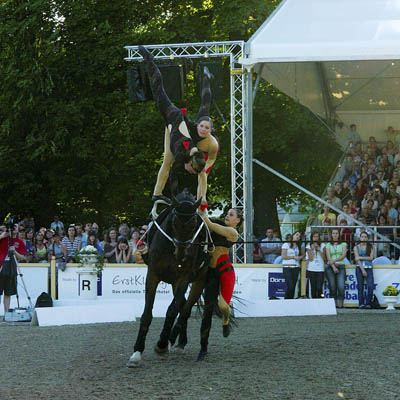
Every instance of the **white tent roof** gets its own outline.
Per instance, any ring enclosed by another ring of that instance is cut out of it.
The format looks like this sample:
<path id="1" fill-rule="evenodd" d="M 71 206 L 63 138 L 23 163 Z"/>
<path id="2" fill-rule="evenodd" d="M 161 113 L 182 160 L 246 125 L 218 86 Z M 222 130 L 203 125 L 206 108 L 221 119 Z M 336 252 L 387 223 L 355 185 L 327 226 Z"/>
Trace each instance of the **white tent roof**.
<path id="1" fill-rule="evenodd" d="M 390 125 L 400 130 L 400 0 L 284 0 L 276 10 L 264 23 L 248 42 L 246 49 L 247 57 L 241 61 L 246 65 L 254 65 L 255 71 L 279 89 L 323 117 L 334 112 L 345 124 L 356 123 L 364 139 L 373 134 L 379 139 L 385 139 L 384 130 Z"/>

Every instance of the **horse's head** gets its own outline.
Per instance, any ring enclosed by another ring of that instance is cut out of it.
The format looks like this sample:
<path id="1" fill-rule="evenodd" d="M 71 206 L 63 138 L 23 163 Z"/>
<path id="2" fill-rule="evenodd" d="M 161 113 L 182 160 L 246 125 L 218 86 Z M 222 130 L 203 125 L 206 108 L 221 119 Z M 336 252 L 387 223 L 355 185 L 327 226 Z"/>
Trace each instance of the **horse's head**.
<path id="1" fill-rule="evenodd" d="M 200 198 L 197 202 L 193 196 L 186 187 L 184 190 L 175 197 L 173 197 L 173 208 L 172 225 L 174 233 L 174 239 L 176 247 L 185 247 L 189 246 L 198 226 L 197 209 L 201 202 Z"/>

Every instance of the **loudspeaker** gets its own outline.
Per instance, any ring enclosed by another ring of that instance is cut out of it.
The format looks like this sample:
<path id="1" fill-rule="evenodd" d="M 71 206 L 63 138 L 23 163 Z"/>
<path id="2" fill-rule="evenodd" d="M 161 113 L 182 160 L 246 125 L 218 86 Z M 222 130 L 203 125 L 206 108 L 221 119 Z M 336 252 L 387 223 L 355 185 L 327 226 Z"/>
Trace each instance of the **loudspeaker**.
<path id="1" fill-rule="evenodd" d="M 127 69 L 127 76 L 129 96 L 130 102 L 134 104 L 138 102 L 142 102 L 147 101 L 152 99 L 152 95 L 147 76 L 147 83 L 146 80 L 146 76 L 143 69 L 137 66 Z"/>
<path id="2" fill-rule="evenodd" d="M 200 96 L 201 93 L 203 75 L 204 75 L 203 69 L 206 65 L 210 73 L 214 75 L 214 79 L 211 80 L 210 83 L 212 94 L 213 99 L 217 99 L 225 97 L 224 96 L 223 83 L 223 74 L 222 67 L 221 63 L 215 62 L 199 62 L 197 67 L 198 71 L 198 84 L 197 89 Z"/>
<path id="3" fill-rule="evenodd" d="M 149 77 L 145 65 L 141 65 L 129 69 L 127 73 L 129 96 L 131 102 L 134 103 L 152 100 L 153 98 Z M 171 101 L 183 100 L 184 94 L 184 80 L 183 65 L 170 65 L 162 64 L 158 66 L 162 76 L 164 88 Z"/>

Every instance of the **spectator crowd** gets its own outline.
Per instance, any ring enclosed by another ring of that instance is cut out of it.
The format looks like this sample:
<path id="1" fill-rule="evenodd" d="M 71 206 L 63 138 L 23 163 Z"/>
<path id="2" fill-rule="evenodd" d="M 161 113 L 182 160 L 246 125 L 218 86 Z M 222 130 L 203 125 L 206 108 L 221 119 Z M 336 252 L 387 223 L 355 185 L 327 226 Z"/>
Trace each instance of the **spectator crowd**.
<path id="1" fill-rule="evenodd" d="M 54 255 L 59 266 L 65 266 L 66 263 L 74 262 L 74 258 L 81 249 L 88 245 L 95 247 L 100 253 L 104 255 L 105 262 L 112 263 L 144 263 L 142 256 L 147 250 L 146 242 L 144 240 L 148 227 L 147 225 L 129 227 L 125 222 L 116 227 L 111 227 L 102 231 L 100 236 L 98 224 L 89 222 L 84 225 L 79 223 L 65 225 L 56 215 L 49 227 L 42 227 L 36 230 L 33 218 L 26 218 L 18 223 L 17 227 L 18 231 L 17 236 L 24 242 L 26 249 L 26 255 L 19 258 L 19 262 L 34 263 L 49 262 Z M 6 231 L 6 226 L 1 224 L 0 231 Z"/>

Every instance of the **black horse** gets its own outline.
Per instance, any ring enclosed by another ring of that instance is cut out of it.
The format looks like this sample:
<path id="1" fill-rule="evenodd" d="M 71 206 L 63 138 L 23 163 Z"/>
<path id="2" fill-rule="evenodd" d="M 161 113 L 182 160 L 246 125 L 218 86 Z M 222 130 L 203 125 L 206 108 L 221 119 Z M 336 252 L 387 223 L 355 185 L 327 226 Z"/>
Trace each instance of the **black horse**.
<path id="1" fill-rule="evenodd" d="M 146 336 L 152 320 L 152 311 L 157 287 L 160 281 L 170 283 L 173 288 L 174 298 L 167 310 L 166 317 L 159 341 L 154 350 L 161 354 L 167 352 L 169 340 L 173 344 L 179 334 L 179 347 L 183 348 L 187 344 L 186 329 L 186 324 L 193 306 L 200 296 L 206 283 L 208 267 L 208 257 L 207 253 L 201 244 L 205 242 L 207 235 L 205 224 L 197 213 L 201 200 L 196 201 L 191 193 L 186 189 L 174 198 L 172 206 L 165 210 L 153 224 L 149 232 L 150 245 L 147 265 L 148 269 L 146 280 L 145 306 L 140 322 L 139 330 L 133 353 L 128 362 L 128 367 L 135 367 L 141 362 L 141 354 L 144 350 Z M 185 295 L 189 283 L 193 283 L 187 301 Z M 171 336 L 172 327 L 179 312 L 181 314 Z"/>

